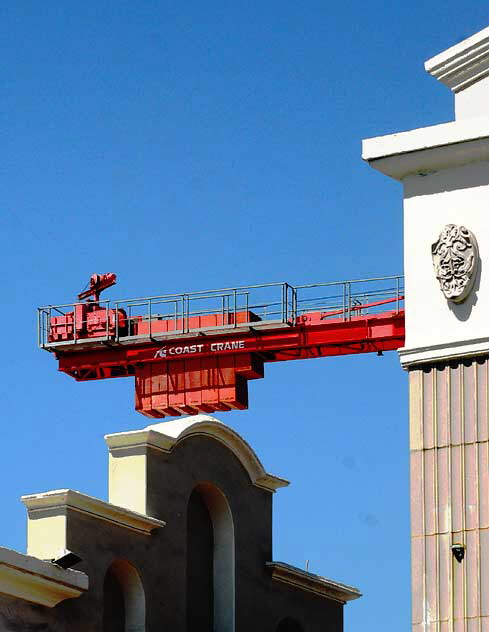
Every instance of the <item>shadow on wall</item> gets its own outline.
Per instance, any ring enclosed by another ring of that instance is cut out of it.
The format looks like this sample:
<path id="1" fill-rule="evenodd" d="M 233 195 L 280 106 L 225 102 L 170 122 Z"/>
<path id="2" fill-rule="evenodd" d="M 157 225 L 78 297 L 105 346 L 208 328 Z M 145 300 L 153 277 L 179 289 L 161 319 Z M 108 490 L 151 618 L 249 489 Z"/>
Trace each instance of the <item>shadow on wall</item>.
<path id="1" fill-rule="evenodd" d="M 107 571 L 104 582 L 103 632 L 145 632 L 145 596 L 141 580 L 135 568 L 128 562 L 124 560 L 118 560 L 113 562 Z"/>
<path id="2" fill-rule="evenodd" d="M 462 303 L 458 304 L 448 301 L 448 307 L 459 321 L 467 321 L 471 314 L 473 308 L 477 303 L 478 298 L 477 295 L 480 285 L 480 281 L 482 270 L 482 262 L 480 257 L 478 257 L 478 268 L 472 289 L 466 300 Z"/>
<path id="3" fill-rule="evenodd" d="M 38 604 L 33 604 L 20 600 L 13 600 L 6 596 L 0 594 L 0 632 L 32 632 L 36 631 L 57 632 L 66 632 L 66 627 L 64 622 L 59 620 L 58 615 L 58 611 L 56 608 L 48 609 L 39 608 Z"/>
<path id="4" fill-rule="evenodd" d="M 286 618 L 281 621 L 277 627 L 276 632 L 303 632 L 303 628 L 298 622 L 291 618 Z"/>
<path id="5" fill-rule="evenodd" d="M 187 632 L 234 632 L 235 586 L 235 551 L 234 524 L 228 501 L 220 489 L 209 483 L 200 483 L 193 491 L 189 499 L 187 514 Z"/>
<path id="6" fill-rule="evenodd" d="M 440 171 L 414 174 L 406 177 L 403 181 L 405 199 L 422 195 L 429 195 L 469 188 L 474 188 L 488 185 L 489 162 L 482 162 L 480 163 L 471 163 L 461 167 L 459 166 L 453 169 L 444 169 Z M 454 175 L 455 170 L 457 174 L 456 179 Z"/>

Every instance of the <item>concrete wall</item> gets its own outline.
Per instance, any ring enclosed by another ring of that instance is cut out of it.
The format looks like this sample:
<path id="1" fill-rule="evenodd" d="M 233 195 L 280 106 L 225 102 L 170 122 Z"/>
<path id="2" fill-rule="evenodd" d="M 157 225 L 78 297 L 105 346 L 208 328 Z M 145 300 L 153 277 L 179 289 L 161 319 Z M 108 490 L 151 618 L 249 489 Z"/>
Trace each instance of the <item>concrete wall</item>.
<path id="1" fill-rule="evenodd" d="M 68 619 L 65 615 L 60 615 L 58 608 L 51 609 L 46 607 L 36 605 L 17 599 L 10 598 L 6 596 L 0 595 L 0 632 L 69 632 Z"/>
<path id="2" fill-rule="evenodd" d="M 489 82 L 485 81 L 473 84 L 467 89 L 455 95 L 455 113 L 456 119 L 463 119 L 488 115 L 485 109 L 485 105 L 489 102 Z"/>
<path id="3" fill-rule="evenodd" d="M 233 629 L 232 618 L 219 625 L 214 612 L 214 622 L 220 632 L 274 632 L 282 619 L 289 617 L 296 619 L 307 632 L 343 632 L 343 605 L 337 601 L 272 579 L 272 574 L 266 563 L 272 561 L 272 492 L 252 484 L 248 473 L 232 450 L 213 437 L 192 435 L 182 439 L 169 451 L 148 447 L 145 475 L 148 511 L 153 517 L 166 521 L 166 526 L 155 530 L 149 535 L 69 506 L 66 510 L 66 546 L 84 560 L 76 568 L 89 576 L 89 590 L 78 598 L 65 600 L 52 609 L 28 604 L 18 600 L 0 601 L 0 632 L 20 630 L 24 632 L 103 632 L 104 606 L 104 582 L 107 571 L 118 559 L 131 565 L 145 592 L 146 632 L 161 632 L 168 629 L 174 632 L 205 632 L 205 622 L 201 625 L 194 616 L 191 628 L 187 628 L 187 548 L 189 540 L 187 511 L 193 490 L 199 485 L 204 499 L 209 507 L 213 503 L 206 495 L 209 483 L 224 495 L 231 511 L 234 528 L 235 602 L 235 623 Z M 128 632 L 142 632 L 144 627 L 126 627 Z M 214 545 L 219 538 L 214 523 Z M 212 519 L 214 510 L 210 507 L 209 514 Z"/>
<path id="4" fill-rule="evenodd" d="M 407 176 L 404 181 L 404 220 L 406 312 L 406 348 L 432 347 L 436 345 L 448 346 L 458 342 L 467 345 L 471 340 L 488 339 L 487 316 L 489 309 L 489 275 L 484 266 L 489 257 L 489 162 L 470 164 L 427 174 Z M 473 290 L 468 299 L 459 305 L 444 298 L 434 272 L 430 245 L 436 241 L 442 228 L 449 223 L 464 225 L 474 234 L 478 242 L 481 264 Z"/>

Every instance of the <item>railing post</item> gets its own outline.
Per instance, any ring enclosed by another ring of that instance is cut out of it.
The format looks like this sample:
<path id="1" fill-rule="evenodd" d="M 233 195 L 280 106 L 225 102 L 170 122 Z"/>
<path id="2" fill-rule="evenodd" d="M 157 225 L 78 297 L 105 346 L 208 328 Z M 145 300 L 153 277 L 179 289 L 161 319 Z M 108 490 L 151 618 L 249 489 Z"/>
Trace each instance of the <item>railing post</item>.
<path id="1" fill-rule="evenodd" d="M 182 334 L 185 333 L 185 308 L 186 310 L 185 303 L 185 294 L 183 294 L 182 297 L 182 330 L 181 328 Z"/>
<path id="2" fill-rule="evenodd" d="M 186 309 L 185 324 L 185 328 L 184 333 L 188 333 L 189 329 L 189 307 L 190 301 L 189 297 L 186 293 L 185 295 Z"/>
<path id="3" fill-rule="evenodd" d="M 396 312 L 399 313 L 399 277 L 397 277 L 396 280 L 396 293 L 397 297 L 396 306 Z"/>
<path id="4" fill-rule="evenodd" d="M 149 337 L 151 340 L 152 336 L 152 303 L 151 299 L 148 299 L 148 307 L 149 327 Z"/>
<path id="5" fill-rule="evenodd" d="M 77 324 L 76 319 L 76 304 L 74 304 L 73 307 L 73 333 L 74 335 L 73 338 L 75 342 L 77 338 L 76 327 Z"/>
<path id="6" fill-rule="evenodd" d="M 347 285 L 348 297 L 348 319 L 350 322 L 351 318 L 351 285 L 348 281 Z"/>
<path id="7" fill-rule="evenodd" d="M 42 338 L 41 331 L 42 333 L 41 315 L 41 311 L 38 307 L 37 314 L 37 330 L 38 346 L 42 347 L 43 346 L 42 342 Z"/>
<path id="8" fill-rule="evenodd" d="M 234 326 L 236 329 L 237 325 L 237 291 L 235 287 L 233 290 L 234 310 Z"/>
<path id="9" fill-rule="evenodd" d="M 178 300 L 179 304 L 181 302 L 182 304 L 181 311 L 179 306 L 178 311 L 178 317 L 182 322 L 180 323 L 180 327 L 181 328 L 177 329 L 175 324 L 175 331 L 180 331 L 183 335 L 184 323 L 183 325 L 184 315 L 184 302 L 183 293 L 182 295 Z"/>

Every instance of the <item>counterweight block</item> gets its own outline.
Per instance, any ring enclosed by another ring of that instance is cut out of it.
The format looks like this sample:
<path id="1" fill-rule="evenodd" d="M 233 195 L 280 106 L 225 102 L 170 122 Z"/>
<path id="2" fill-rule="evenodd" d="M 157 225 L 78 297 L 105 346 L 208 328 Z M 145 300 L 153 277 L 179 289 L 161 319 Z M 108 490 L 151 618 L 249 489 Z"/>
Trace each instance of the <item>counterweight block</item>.
<path id="1" fill-rule="evenodd" d="M 247 381 L 264 377 L 263 360 L 255 353 L 243 353 L 211 357 L 175 360 L 161 360 L 144 364 L 135 368 L 136 397 L 136 410 L 148 417 L 157 418 L 204 412 L 226 411 L 233 409 L 246 409 L 248 405 L 248 390 Z"/>

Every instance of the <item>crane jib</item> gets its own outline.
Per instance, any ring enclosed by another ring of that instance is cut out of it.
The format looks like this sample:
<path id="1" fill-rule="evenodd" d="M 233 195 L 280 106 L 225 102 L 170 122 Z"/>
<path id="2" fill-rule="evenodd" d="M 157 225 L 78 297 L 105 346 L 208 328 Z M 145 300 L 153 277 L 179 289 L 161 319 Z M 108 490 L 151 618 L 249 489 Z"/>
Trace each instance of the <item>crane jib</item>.
<path id="1" fill-rule="evenodd" d="M 396 350 L 404 345 L 403 278 L 399 276 L 294 287 L 286 283 L 272 284 L 111 302 L 90 299 L 85 302 L 38 308 L 39 345 L 55 354 L 61 371 L 81 381 L 134 376 L 136 391 L 136 409 L 149 418 L 248 408 L 248 381 L 264 377 L 264 363 Z M 115 281 L 115 275 L 92 275 L 90 292 L 95 295 Z"/>

